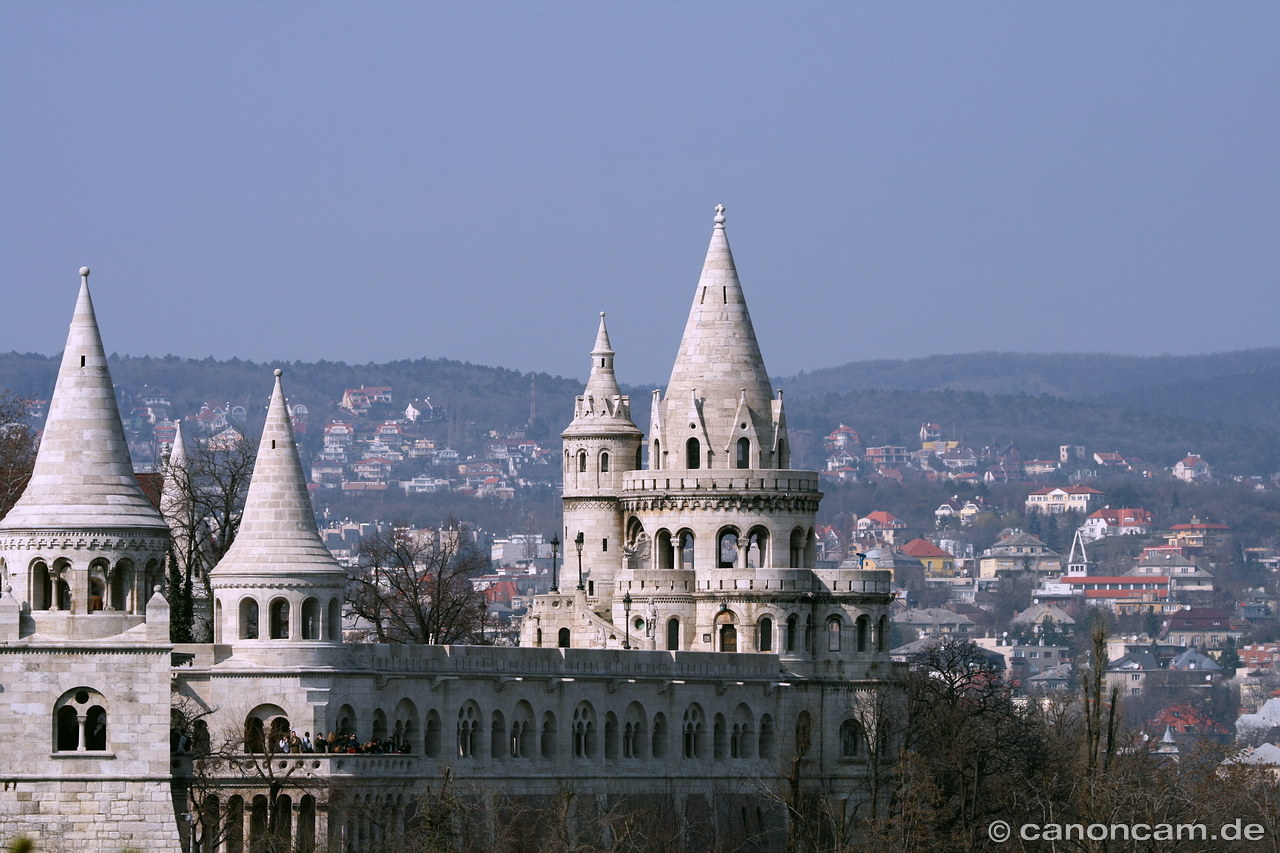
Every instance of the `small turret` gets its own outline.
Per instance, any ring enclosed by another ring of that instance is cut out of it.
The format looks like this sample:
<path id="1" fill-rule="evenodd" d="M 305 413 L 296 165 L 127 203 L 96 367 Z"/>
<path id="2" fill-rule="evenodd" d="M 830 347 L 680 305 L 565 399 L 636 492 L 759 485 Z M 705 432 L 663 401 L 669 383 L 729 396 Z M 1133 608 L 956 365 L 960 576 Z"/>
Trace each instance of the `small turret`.
<path id="1" fill-rule="evenodd" d="M 240 527 L 231 547 L 210 574 L 215 597 L 215 642 L 271 641 L 341 643 L 341 605 L 346 576 L 319 536 L 281 382 L 282 371 L 275 370 L 275 384 Z"/>
<path id="2" fill-rule="evenodd" d="M 163 558 L 169 543 L 168 525 L 144 493 L 135 476 L 88 285 L 89 268 L 80 269 L 81 283 L 31 480 L 19 500 L 0 523 L 0 566 L 6 566 L 17 598 L 26 602 L 35 620 L 35 630 L 43 635 L 75 638 L 111 636 L 141 623 L 152 586 L 163 578 Z"/>

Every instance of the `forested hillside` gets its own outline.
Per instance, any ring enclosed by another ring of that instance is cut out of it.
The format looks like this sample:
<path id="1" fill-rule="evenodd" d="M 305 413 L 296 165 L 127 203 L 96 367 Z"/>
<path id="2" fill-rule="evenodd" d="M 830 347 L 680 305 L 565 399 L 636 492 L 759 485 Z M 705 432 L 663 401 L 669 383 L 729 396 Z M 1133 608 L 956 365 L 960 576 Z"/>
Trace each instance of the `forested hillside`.
<path id="1" fill-rule="evenodd" d="M 1047 356 L 992 353 L 849 365 L 848 381 L 983 385 L 1000 385 L 1034 376 L 1071 395 L 1082 395 L 1092 386 L 1117 386 L 1174 373 L 1184 376 L 1179 382 L 1130 389 L 1093 400 L 1074 400 L 1045 393 L 993 393 L 974 390 L 892 389 L 813 393 L 811 389 L 830 383 L 811 379 L 824 374 L 834 383 L 833 371 L 821 371 L 775 383 L 785 388 L 789 426 L 812 436 L 796 435 L 797 463 L 821 467 L 820 438 L 841 422 L 858 429 L 865 445 L 897 444 L 914 446 L 921 422 L 937 422 L 947 435 L 976 448 L 995 443 L 1017 442 L 1026 457 L 1055 458 L 1060 444 L 1079 444 L 1168 466 L 1192 451 L 1207 457 L 1224 474 L 1272 474 L 1280 464 L 1280 365 L 1209 379 L 1186 378 L 1269 359 L 1280 361 L 1280 348 L 1203 356 L 1142 358 L 1077 354 Z M 274 366 L 285 367 L 289 396 L 321 414 L 330 412 L 346 387 L 391 385 L 399 411 L 407 402 L 428 397 L 446 408 L 453 422 L 473 422 L 479 430 L 525 428 L 530 418 L 531 391 L 536 398 L 536 421 L 530 437 L 553 439 L 572 417 L 574 395 L 581 392 L 583 380 L 538 374 L 533 384 L 528 373 L 442 359 L 356 365 L 339 362 L 260 364 L 250 361 L 111 356 L 114 381 L 133 393 L 148 385 L 170 391 L 176 416 L 194 413 L 203 401 L 239 402 L 252 412 L 266 405 Z M 0 355 L 0 388 L 47 400 L 59 365 L 57 357 L 12 353 Z M 630 387 L 635 423 L 647 429 L 652 386 Z"/>
<path id="2" fill-rule="evenodd" d="M 1192 451 L 1212 460 L 1224 474 L 1272 474 L 1280 465 L 1280 434 L 1274 431 L 1154 414 L 1116 406 L 1070 400 L 1044 395 L 995 395 L 954 391 L 859 391 L 816 398 L 786 400 L 790 428 L 812 430 L 817 440 L 839 422 L 857 428 L 865 445 L 899 444 L 918 447 L 917 431 L 922 422 L 940 423 L 945 434 L 975 448 L 997 443 L 1017 442 L 1025 458 L 1056 458 L 1060 444 L 1083 444 L 1090 451 L 1114 451 L 1167 468 Z M 817 455 L 810 454 L 810 465 L 817 463 Z"/>
<path id="3" fill-rule="evenodd" d="M 174 414 L 183 415 L 199 410 L 201 402 L 218 401 L 265 407 L 271 388 L 273 368 L 284 367 L 289 398 L 321 410 L 341 398 L 344 388 L 385 385 L 392 387 L 396 404 L 401 411 L 409 401 L 430 397 L 435 404 L 443 405 L 453 417 L 496 428 L 523 427 L 530 421 L 531 377 L 526 373 L 443 359 L 406 360 L 382 364 L 351 365 L 341 362 L 263 364 L 235 359 L 229 361 L 181 359 L 177 357 L 113 357 L 109 358 L 112 377 L 117 384 L 134 393 L 145 385 L 162 387 L 172 394 Z M 48 399 L 56 377 L 58 358 L 32 354 L 0 353 L 0 390 L 8 389 L 20 395 Z M 539 420 L 551 424 L 549 428 L 557 432 L 566 412 L 572 413 L 573 398 L 581 389 L 580 381 L 538 374 L 535 383 Z"/>
<path id="4" fill-rule="evenodd" d="M 1121 393 L 1099 396 L 1097 402 L 1130 406 L 1154 413 L 1280 430 L 1280 367 L 1268 367 L 1231 375 L 1216 376 L 1209 379 L 1188 379 L 1168 384 L 1132 389 Z"/>
<path id="5" fill-rule="evenodd" d="M 907 360 L 867 360 L 775 379 L 775 385 L 796 396 L 813 396 L 867 389 L 944 390 L 979 391 L 994 394 L 1045 394 L 1073 398 L 1084 398 L 1149 386 L 1241 373 L 1265 367 L 1280 368 L 1280 348 L 1261 348 L 1203 355 L 1143 357 L 1096 353 L 1020 353 L 986 352 L 952 355 L 937 355 Z"/>

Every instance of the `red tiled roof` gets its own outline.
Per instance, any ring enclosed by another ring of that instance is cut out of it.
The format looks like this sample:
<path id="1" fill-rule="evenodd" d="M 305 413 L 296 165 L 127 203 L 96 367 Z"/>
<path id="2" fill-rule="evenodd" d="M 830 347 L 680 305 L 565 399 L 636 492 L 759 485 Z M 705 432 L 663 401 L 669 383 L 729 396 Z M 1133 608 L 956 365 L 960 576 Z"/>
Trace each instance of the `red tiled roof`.
<path id="1" fill-rule="evenodd" d="M 898 519 L 890 513 L 886 511 L 873 511 L 866 516 L 866 518 L 879 523 L 889 524 L 898 521 Z"/>
<path id="2" fill-rule="evenodd" d="M 954 558 L 954 556 L 925 539 L 919 538 L 909 542 L 902 546 L 901 550 L 910 556 L 918 558 L 929 557 Z"/>

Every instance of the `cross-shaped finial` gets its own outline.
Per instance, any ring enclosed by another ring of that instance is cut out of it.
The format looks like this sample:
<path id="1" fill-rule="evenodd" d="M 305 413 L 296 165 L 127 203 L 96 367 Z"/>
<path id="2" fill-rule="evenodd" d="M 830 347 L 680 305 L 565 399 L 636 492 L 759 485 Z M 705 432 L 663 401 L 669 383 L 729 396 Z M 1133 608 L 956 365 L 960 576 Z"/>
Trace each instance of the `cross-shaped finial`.
<path id="1" fill-rule="evenodd" d="M 726 220 L 726 218 L 724 214 L 725 208 L 723 204 L 718 204 L 715 208 L 716 215 L 714 221 L 717 226 L 723 226 Z"/>

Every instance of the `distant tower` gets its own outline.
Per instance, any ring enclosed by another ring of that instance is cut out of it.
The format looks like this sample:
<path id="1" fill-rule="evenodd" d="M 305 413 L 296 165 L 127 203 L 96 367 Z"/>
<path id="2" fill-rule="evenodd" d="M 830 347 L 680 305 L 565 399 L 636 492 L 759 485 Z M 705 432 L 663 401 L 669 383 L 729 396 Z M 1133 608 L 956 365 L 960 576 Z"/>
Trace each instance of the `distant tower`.
<path id="1" fill-rule="evenodd" d="M 584 585 L 591 597 L 599 599 L 606 611 L 623 542 L 619 494 L 625 473 L 640 468 L 643 434 L 631 419 L 629 396 L 622 394 L 614 372 L 614 355 L 602 311 L 595 345 L 591 353 L 592 367 L 584 393 L 576 398 L 573 422 L 563 431 L 563 538 L 566 560 L 560 589 L 577 587 L 577 556 L 574 542 L 579 532 L 583 532 Z"/>
<path id="2" fill-rule="evenodd" d="M 1089 572 L 1088 560 L 1084 542 L 1080 530 L 1076 530 L 1074 537 L 1072 547 L 1069 555 L 1067 572 L 1067 576 L 1087 576 Z"/>
<path id="3" fill-rule="evenodd" d="M 530 372 L 530 411 L 528 423 L 528 427 L 532 427 L 536 422 L 537 417 L 536 400 L 536 372 Z"/>
<path id="4" fill-rule="evenodd" d="M 280 370 L 276 370 L 274 387 L 239 530 L 230 549 L 210 573 L 214 597 L 215 642 L 234 644 L 236 656 L 261 656 L 264 661 L 279 662 L 287 647 L 319 653 L 342 643 L 341 614 L 346 574 L 320 539 L 283 392 Z"/>

